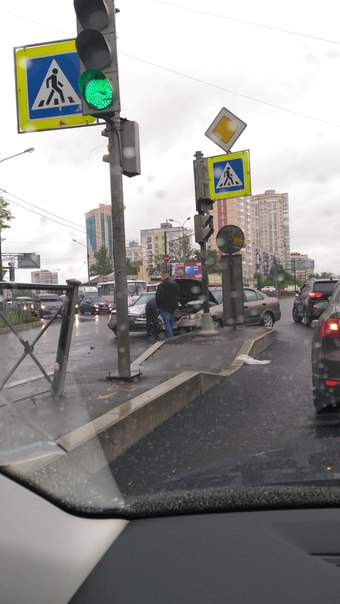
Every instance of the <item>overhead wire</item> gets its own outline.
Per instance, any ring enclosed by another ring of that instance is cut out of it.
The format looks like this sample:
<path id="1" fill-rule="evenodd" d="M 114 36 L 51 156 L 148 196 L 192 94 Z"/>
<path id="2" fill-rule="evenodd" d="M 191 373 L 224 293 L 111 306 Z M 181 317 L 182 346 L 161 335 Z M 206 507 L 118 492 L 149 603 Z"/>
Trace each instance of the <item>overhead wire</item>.
<path id="1" fill-rule="evenodd" d="M 86 232 L 85 227 L 81 227 L 80 225 L 74 226 L 77 223 L 72 223 L 71 221 L 67 221 L 67 219 L 63 219 L 61 216 L 59 221 L 46 215 L 31 209 L 11 199 L 5 197 L 6 201 L 28 211 L 41 217 L 47 220 L 51 221 L 67 228 L 75 230 L 83 234 Z M 11 196 L 11 194 L 6 191 L 1 189 L 7 195 Z M 60 220 L 65 220 L 65 222 L 60 222 Z M 70 222 L 70 224 L 64 224 L 66 222 Z M 25 203 L 29 203 L 23 200 Z M 53 215 L 52 213 L 49 214 Z"/>

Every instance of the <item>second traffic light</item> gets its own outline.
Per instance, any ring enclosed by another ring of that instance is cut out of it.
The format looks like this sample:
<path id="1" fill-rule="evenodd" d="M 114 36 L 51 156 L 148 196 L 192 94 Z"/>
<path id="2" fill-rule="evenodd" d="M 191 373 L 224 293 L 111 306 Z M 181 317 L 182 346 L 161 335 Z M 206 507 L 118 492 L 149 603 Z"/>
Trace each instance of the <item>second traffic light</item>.
<path id="1" fill-rule="evenodd" d="M 208 198 L 197 198 L 196 201 L 196 209 L 199 214 L 204 214 L 209 212 L 213 207 L 215 200 Z"/>
<path id="2" fill-rule="evenodd" d="M 194 216 L 195 238 L 196 243 L 203 243 L 207 241 L 214 232 L 213 223 L 213 217 L 208 214 L 198 214 Z"/>
<path id="3" fill-rule="evenodd" d="M 74 0 L 74 6 L 77 18 L 77 31 L 76 46 L 80 61 L 80 69 L 79 88 L 82 99 L 82 111 L 84 115 L 90 115 L 104 119 L 113 116 L 115 112 L 120 111 L 120 104 L 118 66 L 116 40 L 115 15 L 114 0 Z"/>

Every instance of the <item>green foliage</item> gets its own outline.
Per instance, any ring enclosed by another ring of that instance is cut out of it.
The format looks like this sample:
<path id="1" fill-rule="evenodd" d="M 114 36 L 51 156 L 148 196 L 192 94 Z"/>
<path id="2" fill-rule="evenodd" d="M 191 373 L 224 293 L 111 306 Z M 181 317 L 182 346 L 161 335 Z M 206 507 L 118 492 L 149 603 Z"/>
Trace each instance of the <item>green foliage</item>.
<path id="1" fill-rule="evenodd" d="M 0 231 L 6 228 L 8 228 L 11 226 L 7 223 L 14 218 L 14 217 L 8 208 L 9 204 L 8 200 L 7 202 L 3 197 L 0 197 Z"/>
<path id="2" fill-rule="evenodd" d="M 212 274 L 221 272 L 221 265 L 219 259 L 218 252 L 215 250 L 207 250 L 207 259 L 206 263 L 207 267 L 207 272 Z M 193 256 L 191 260 L 201 262 L 202 256 L 200 248 L 193 250 Z"/>
<path id="3" fill-rule="evenodd" d="M 131 260 L 127 258 L 127 275 L 130 276 L 136 276 L 138 273 L 138 269 L 139 263 L 136 261 L 131 261 Z"/>
<path id="4" fill-rule="evenodd" d="M 113 261 L 111 257 L 107 248 L 102 246 L 95 255 L 96 263 L 92 265 L 91 264 L 89 272 L 90 276 L 101 275 L 107 275 L 113 272 Z"/>

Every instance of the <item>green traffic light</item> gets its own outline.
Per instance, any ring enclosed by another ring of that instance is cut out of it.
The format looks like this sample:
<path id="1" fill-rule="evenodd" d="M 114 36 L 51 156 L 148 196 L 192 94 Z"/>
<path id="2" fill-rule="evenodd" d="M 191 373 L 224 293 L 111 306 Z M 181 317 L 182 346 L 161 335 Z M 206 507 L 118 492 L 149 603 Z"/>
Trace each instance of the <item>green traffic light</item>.
<path id="1" fill-rule="evenodd" d="M 108 108 L 113 103 L 113 91 L 109 81 L 101 71 L 93 69 L 85 71 L 79 78 L 79 88 L 82 95 L 88 104 L 95 109 L 99 110 Z"/>

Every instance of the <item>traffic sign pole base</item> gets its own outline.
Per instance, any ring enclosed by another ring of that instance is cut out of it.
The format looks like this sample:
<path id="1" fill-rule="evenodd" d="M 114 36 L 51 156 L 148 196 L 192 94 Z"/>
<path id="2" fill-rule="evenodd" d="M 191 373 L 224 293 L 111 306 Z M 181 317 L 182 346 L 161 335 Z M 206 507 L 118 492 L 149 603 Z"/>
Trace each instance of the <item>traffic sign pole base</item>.
<path id="1" fill-rule="evenodd" d="M 215 328 L 214 329 L 214 324 L 210 313 L 204 313 L 202 317 L 202 326 L 200 331 L 200 335 L 208 335 L 206 336 L 216 335 L 217 332 Z"/>
<path id="2" fill-rule="evenodd" d="M 106 377 L 106 379 L 110 380 L 123 381 L 133 381 L 135 377 L 139 377 L 143 374 L 142 373 L 139 367 L 135 367 L 131 366 L 130 373 L 129 375 L 125 376 L 121 376 L 118 371 L 113 372 L 113 373 L 109 372 L 109 373 Z"/>

